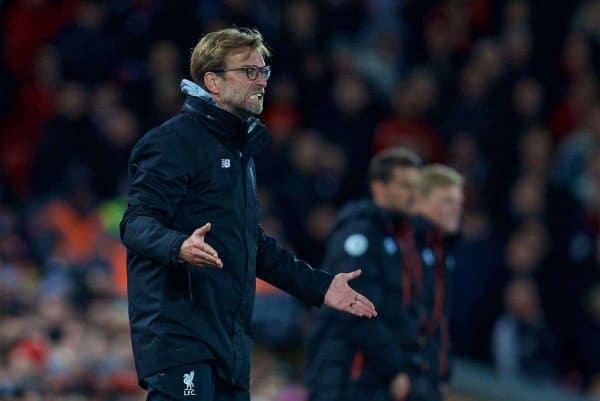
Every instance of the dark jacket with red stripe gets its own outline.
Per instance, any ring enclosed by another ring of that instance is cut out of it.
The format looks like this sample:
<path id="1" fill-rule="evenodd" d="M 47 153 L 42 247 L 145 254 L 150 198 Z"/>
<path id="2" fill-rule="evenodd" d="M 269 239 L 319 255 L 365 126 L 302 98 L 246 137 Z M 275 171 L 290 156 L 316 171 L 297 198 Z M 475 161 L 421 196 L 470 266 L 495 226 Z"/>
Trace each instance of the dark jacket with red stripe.
<path id="1" fill-rule="evenodd" d="M 418 262 L 412 266 L 414 271 L 411 300 L 420 307 L 419 317 L 420 325 L 419 331 L 422 344 L 421 351 L 428 364 L 427 374 L 432 384 L 448 380 L 450 375 L 450 344 L 448 318 L 451 306 L 452 275 L 455 265 L 452 249 L 459 237 L 455 235 L 446 235 L 425 218 L 414 218 L 411 223 L 416 248 L 419 254 Z"/>
<path id="2" fill-rule="evenodd" d="M 324 267 L 331 273 L 348 272 L 358 268 L 362 268 L 362 275 L 352 282 L 355 288 L 374 302 L 379 316 L 374 319 L 360 319 L 331 310 L 320 310 L 310 344 L 308 379 L 311 401 L 350 399 L 346 391 L 358 388 L 368 391 L 387 391 L 390 382 L 398 373 L 405 372 L 412 374 L 420 374 L 423 364 L 419 352 L 421 345 L 419 341 L 419 324 L 414 306 L 404 300 L 406 292 L 403 266 L 404 258 L 399 245 L 399 236 L 405 234 L 408 221 L 400 216 L 395 216 L 377 207 L 371 201 L 361 201 L 347 205 L 339 214 L 329 241 Z"/>

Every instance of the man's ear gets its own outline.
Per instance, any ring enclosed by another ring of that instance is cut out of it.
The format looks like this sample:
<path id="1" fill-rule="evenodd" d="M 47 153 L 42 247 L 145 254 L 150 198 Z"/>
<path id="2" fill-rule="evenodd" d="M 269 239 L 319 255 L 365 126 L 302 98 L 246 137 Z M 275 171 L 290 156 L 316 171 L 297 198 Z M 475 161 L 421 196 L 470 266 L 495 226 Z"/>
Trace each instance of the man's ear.
<path id="1" fill-rule="evenodd" d="M 369 183 L 370 190 L 372 197 L 376 202 L 377 203 L 381 202 L 382 193 L 383 187 L 383 183 L 378 180 L 374 180 Z"/>
<path id="2" fill-rule="evenodd" d="M 220 87 L 221 77 L 216 74 L 213 72 L 206 72 L 204 75 L 203 81 L 206 88 L 209 93 L 214 94 L 219 94 L 220 91 Z"/>

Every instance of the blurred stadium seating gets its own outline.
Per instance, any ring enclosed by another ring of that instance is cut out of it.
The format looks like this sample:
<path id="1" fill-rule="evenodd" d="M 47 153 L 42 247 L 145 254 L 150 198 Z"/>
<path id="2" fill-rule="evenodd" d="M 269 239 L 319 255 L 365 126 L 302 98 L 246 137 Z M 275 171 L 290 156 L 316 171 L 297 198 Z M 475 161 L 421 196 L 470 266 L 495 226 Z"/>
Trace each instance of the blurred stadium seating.
<path id="1" fill-rule="evenodd" d="M 600 41 L 600 0 L 487 0 L 292 0 L 167 1 L 163 0 L 0 0 L 0 337 L 0 399 L 133 401 L 145 399 L 136 382 L 128 333 L 124 252 L 118 238 L 118 224 L 125 206 L 127 158 L 132 145 L 147 130 L 178 111 L 182 103 L 179 80 L 188 77 L 187 63 L 191 48 L 204 32 L 234 24 L 260 28 L 274 53 L 263 118 L 275 139 L 272 148 L 257 159 L 264 229 L 317 267 L 336 211 L 346 200 L 366 196 L 365 169 L 374 151 L 401 144 L 415 149 L 429 162 L 444 162 L 458 169 L 468 180 L 462 243 L 458 250 L 452 331 L 456 352 L 462 362 L 457 366 L 453 400 L 480 401 L 600 399 L 600 110 L 598 81 Z M 313 313 L 281 292 L 260 283 L 256 309 L 257 346 L 253 365 L 253 401 L 303 401 L 307 394 L 302 384 L 305 338 Z"/>

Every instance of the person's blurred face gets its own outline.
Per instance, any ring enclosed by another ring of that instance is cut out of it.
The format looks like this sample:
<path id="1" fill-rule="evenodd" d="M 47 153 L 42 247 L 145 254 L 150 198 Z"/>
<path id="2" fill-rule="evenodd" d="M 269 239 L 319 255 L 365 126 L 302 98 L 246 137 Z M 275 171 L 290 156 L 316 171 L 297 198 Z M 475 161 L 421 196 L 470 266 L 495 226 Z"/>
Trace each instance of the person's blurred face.
<path id="1" fill-rule="evenodd" d="M 364 82 L 357 76 L 347 75 L 338 79 L 335 83 L 333 90 L 335 104 L 341 112 L 347 115 L 355 115 L 361 111 L 369 101 L 369 92 Z"/>
<path id="2" fill-rule="evenodd" d="M 541 266 L 548 251 L 548 234 L 544 226 L 533 219 L 523 224 L 519 229 L 512 233 L 505 247 L 505 262 L 510 272 L 517 275 L 526 275 L 532 273 Z"/>
<path id="3" fill-rule="evenodd" d="M 63 85 L 63 87 L 59 90 L 57 106 L 58 113 L 66 117 L 71 120 L 75 120 L 81 118 L 85 113 L 87 109 L 89 99 L 84 87 L 77 83 L 71 82 Z"/>
<path id="4" fill-rule="evenodd" d="M 519 319 L 521 322 L 533 323 L 539 318 L 539 296 L 536 288 L 533 282 L 529 279 L 518 279 L 510 283 L 506 291 L 505 300 L 505 305 L 508 312 Z"/>
<path id="5" fill-rule="evenodd" d="M 523 79 L 514 86 L 513 91 L 513 106 L 516 112 L 521 116 L 534 118 L 541 112 L 543 100 L 543 92 L 540 84 L 536 80 L 530 79 Z"/>
<path id="6" fill-rule="evenodd" d="M 286 13 L 286 18 L 287 26 L 293 37 L 297 40 L 308 39 L 314 37 L 317 32 L 317 11 L 314 4 L 309 1 L 296 1 L 290 3 Z"/>
<path id="7" fill-rule="evenodd" d="M 459 229 L 463 209 L 464 197 L 462 185 L 451 185 L 447 186 L 433 188 L 430 193 L 422 196 L 419 200 L 419 205 L 421 213 L 433 223 L 447 233 L 456 233 Z"/>
<path id="8" fill-rule="evenodd" d="M 224 109 L 239 117 L 244 118 L 250 115 L 253 116 L 259 115 L 263 109 L 263 101 L 267 80 L 260 72 L 255 80 L 250 80 L 244 70 L 236 70 L 234 71 L 228 71 L 218 74 L 217 91 L 214 95 L 216 102 Z M 261 54 L 258 50 L 253 51 L 248 48 L 243 48 L 238 50 L 233 51 L 226 57 L 223 69 L 228 70 L 248 66 L 252 66 L 265 67 L 265 62 Z"/>
<path id="9" fill-rule="evenodd" d="M 149 63 L 154 75 L 164 75 L 174 73 L 177 71 L 179 63 L 179 56 L 175 44 L 169 41 L 160 41 L 153 46 L 150 51 Z"/>
<path id="10" fill-rule="evenodd" d="M 391 177 L 387 182 L 378 181 L 374 181 L 371 185 L 374 200 L 377 206 L 385 209 L 410 215 L 415 213 L 415 200 L 420 183 L 420 173 L 418 169 L 414 167 L 397 167 L 393 169 Z"/>
<path id="11" fill-rule="evenodd" d="M 298 134 L 296 140 L 293 142 L 291 156 L 291 161 L 294 168 L 303 174 L 308 176 L 317 173 L 320 166 L 315 160 L 320 160 L 314 156 L 317 155 L 321 155 L 323 144 L 319 137 L 315 132 L 309 131 L 305 131 Z"/>
<path id="12" fill-rule="evenodd" d="M 545 208 L 545 189 L 544 184 L 540 178 L 532 174 L 528 174 L 519 178 L 511 192 L 510 197 L 510 205 L 511 211 L 515 216 L 519 217 L 538 216 L 542 214 Z"/>

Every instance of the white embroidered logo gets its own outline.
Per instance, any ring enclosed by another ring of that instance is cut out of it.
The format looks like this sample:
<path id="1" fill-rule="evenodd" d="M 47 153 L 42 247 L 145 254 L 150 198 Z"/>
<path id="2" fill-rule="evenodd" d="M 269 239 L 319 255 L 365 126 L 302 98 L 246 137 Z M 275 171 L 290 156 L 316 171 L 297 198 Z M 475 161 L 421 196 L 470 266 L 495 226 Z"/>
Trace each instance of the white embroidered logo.
<path id="1" fill-rule="evenodd" d="M 358 257 L 362 255 L 367 251 L 369 243 L 367 237 L 361 233 L 355 233 L 346 238 L 344 245 L 344 249 L 347 254 L 354 257 Z"/>
<path id="2" fill-rule="evenodd" d="M 183 381 L 186 386 L 184 390 L 184 396 L 195 396 L 194 383 L 193 384 L 194 374 L 195 373 L 193 370 L 189 373 L 187 373 L 183 375 Z"/>
<path id="3" fill-rule="evenodd" d="M 231 164 L 231 162 L 229 158 L 225 158 L 227 159 L 221 159 L 221 168 L 230 168 Z"/>
<path id="4" fill-rule="evenodd" d="M 384 247 L 388 254 L 392 255 L 392 254 L 396 253 L 397 249 L 396 243 L 395 243 L 394 239 L 390 237 L 386 237 L 384 240 Z"/>
<path id="5" fill-rule="evenodd" d="M 432 250 L 428 248 L 427 248 L 423 250 L 422 255 L 423 262 L 425 263 L 426 267 L 432 267 L 435 262 L 435 258 L 434 254 Z"/>

